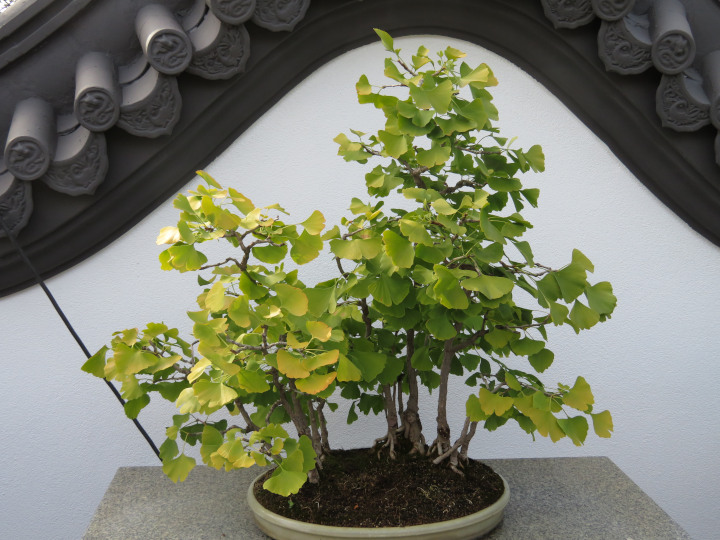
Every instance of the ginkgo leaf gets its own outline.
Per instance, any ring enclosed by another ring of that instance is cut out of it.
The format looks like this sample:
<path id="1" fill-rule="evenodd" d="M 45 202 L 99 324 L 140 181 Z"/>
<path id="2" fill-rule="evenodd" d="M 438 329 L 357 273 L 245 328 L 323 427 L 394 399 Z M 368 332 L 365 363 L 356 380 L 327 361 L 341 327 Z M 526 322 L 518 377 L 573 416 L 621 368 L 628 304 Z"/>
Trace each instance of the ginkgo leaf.
<path id="1" fill-rule="evenodd" d="M 591 414 L 595 433 L 600 437 L 609 438 L 614 428 L 611 414 L 608 410 L 600 412 L 602 413 Z"/>
<path id="2" fill-rule="evenodd" d="M 320 321 L 307 321 L 306 325 L 308 330 L 312 336 L 322 342 L 325 342 L 329 340 L 331 336 L 332 328 L 325 323 Z"/>
<path id="3" fill-rule="evenodd" d="M 337 373 L 335 372 L 331 372 L 326 374 L 312 373 L 310 376 L 303 379 L 298 379 L 295 384 L 300 391 L 310 394 L 316 395 L 324 390 L 335 380 Z"/>
<path id="4" fill-rule="evenodd" d="M 195 459 L 181 453 L 177 458 L 169 460 L 163 462 L 163 472 L 175 483 L 184 481 L 187 477 L 190 471 L 195 467 L 196 463 Z"/>
<path id="5" fill-rule="evenodd" d="M 385 246 L 385 250 L 395 266 L 402 268 L 411 268 L 415 256 L 415 252 L 411 242 L 405 238 L 388 229 L 383 232 L 383 242 Z"/>
<path id="6" fill-rule="evenodd" d="M 463 280 L 460 284 L 465 289 L 479 292 L 491 300 L 500 298 L 508 293 L 514 288 L 514 281 L 504 277 L 482 275 L 477 277 Z"/>
<path id="7" fill-rule="evenodd" d="M 567 405 L 581 411 L 586 411 L 589 405 L 594 404 L 594 398 L 590 386 L 582 376 L 577 377 L 575 384 L 568 393 L 563 396 L 563 402 Z"/>
<path id="8" fill-rule="evenodd" d="M 356 365 L 344 355 L 340 354 L 337 369 L 337 380 L 341 382 L 356 381 L 362 380 L 362 373 Z"/>
<path id="9" fill-rule="evenodd" d="M 301 224 L 309 234 L 313 235 L 317 235 L 321 233 L 325 226 L 325 218 L 323 214 L 316 209 L 306 220 L 301 223 Z"/>
<path id="10" fill-rule="evenodd" d="M 277 367 L 280 372 L 290 378 L 298 379 L 307 377 L 310 373 L 310 372 L 302 366 L 301 359 L 291 354 L 284 349 L 280 349 L 277 353 Z"/>
<path id="11" fill-rule="evenodd" d="M 181 240 L 181 236 L 178 228 L 176 227 L 169 226 L 161 229 L 157 237 L 156 242 L 157 245 L 168 244 L 173 244 Z"/>
<path id="12" fill-rule="evenodd" d="M 282 283 L 277 283 L 274 288 L 280 301 L 281 307 L 296 316 L 302 316 L 306 314 L 308 309 L 308 298 L 301 289 Z"/>
<path id="13" fill-rule="evenodd" d="M 488 415 L 493 414 L 500 416 L 509 410 L 513 405 L 513 399 L 509 397 L 504 396 L 491 392 L 486 388 L 482 387 L 479 392 L 479 399 L 482 410 Z"/>
<path id="14" fill-rule="evenodd" d="M 315 356 L 303 359 L 302 364 L 308 371 L 313 371 L 318 368 L 323 366 L 335 364 L 338 361 L 340 354 L 338 350 L 329 350 L 331 351 L 326 351 Z"/>

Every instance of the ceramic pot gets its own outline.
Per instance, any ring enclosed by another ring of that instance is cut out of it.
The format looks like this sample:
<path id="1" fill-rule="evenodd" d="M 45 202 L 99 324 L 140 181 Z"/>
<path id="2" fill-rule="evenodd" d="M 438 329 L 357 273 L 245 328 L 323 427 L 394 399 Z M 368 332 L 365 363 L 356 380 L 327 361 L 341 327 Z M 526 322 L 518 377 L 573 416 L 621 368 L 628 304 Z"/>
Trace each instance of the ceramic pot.
<path id="1" fill-rule="evenodd" d="M 260 476 L 248 487 L 248 503 L 256 523 L 263 532 L 275 540 L 324 540 L 368 538 L 375 539 L 394 539 L 399 538 L 425 540 L 470 540 L 486 534 L 496 527 L 502 519 L 504 510 L 509 500 L 509 486 L 503 477 L 504 491 L 500 499 L 490 506 L 474 514 L 451 520 L 428 524 L 403 527 L 383 527 L 373 528 L 328 526 L 308 523 L 280 516 L 262 506 L 254 496 L 254 487 Z"/>

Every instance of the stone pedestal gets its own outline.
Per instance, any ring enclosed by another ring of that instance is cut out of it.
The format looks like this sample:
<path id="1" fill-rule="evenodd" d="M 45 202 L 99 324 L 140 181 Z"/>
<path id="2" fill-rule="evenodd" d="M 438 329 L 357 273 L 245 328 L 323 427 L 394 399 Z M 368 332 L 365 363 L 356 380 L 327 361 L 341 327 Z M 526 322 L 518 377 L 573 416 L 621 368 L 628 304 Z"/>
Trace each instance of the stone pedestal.
<path id="1" fill-rule="evenodd" d="M 663 510 L 607 458 L 599 457 L 485 460 L 487 464 L 504 476 L 510 485 L 511 495 L 503 523 L 487 537 L 494 540 L 528 538 L 536 540 L 564 538 L 579 540 L 595 540 L 686 539 L 690 538 Z M 245 501 L 245 493 L 250 482 L 259 473 L 257 469 L 224 472 L 202 467 L 195 468 L 184 483 L 176 485 L 164 476 L 160 467 L 128 467 L 119 469 L 108 489 L 85 535 L 84 540 L 117 539 L 159 539 L 266 540 L 266 536 L 257 529 Z"/>

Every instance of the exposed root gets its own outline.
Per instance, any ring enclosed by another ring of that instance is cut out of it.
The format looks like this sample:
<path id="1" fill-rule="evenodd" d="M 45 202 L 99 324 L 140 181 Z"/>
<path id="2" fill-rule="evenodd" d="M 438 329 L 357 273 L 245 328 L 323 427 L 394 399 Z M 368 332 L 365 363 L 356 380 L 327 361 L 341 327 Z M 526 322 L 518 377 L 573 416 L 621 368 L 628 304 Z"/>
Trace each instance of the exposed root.
<path id="1" fill-rule="evenodd" d="M 402 432 L 402 428 L 397 430 L 389 430 L 386 435 L 375 440 L 370 451 L 372 453 L 377 453 L 378 458 L 382 454 L 383 450 L 388 449 L 389 458 L 393 460 L 397 458 L 396 450 L 395 450 L 398 443 L 398 434 Z"/>

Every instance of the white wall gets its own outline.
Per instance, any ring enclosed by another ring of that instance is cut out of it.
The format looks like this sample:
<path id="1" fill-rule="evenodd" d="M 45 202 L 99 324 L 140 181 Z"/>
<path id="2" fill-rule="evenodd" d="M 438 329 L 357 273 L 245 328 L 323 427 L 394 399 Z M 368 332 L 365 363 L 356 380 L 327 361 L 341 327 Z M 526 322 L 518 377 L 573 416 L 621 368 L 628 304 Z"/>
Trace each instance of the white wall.
<path id="1" fill-rule="evenodd" d="M 720 249 L 703 239 L 661 204 L 626 170 L 602 143 L 537 82 L 504 59 L 470 43 L 427 36 L 396 40 L 409 55 L 423 42 L 432 50 L 451 44 L 470 53 L 470 63 L 488 61 L 501 83 L 495 92 L 504 134 L 520 136 L 519 145 L 543 144 L 548 171 L 524 179 L 542 188 L 539 212 L 528 212 L 538 259 L 558 266 L 568 261 L 572 247 L 579 247 L 596 264 L 596 280 L 611 280 L 620 303 L 612 320 L 576 337 L 571 331 L 556 331 L 551 344 L 557 360 L 547 380 L 574 381 L 574 374 L 583 374 L 593 387 L 598 405 L 612 409 L 616 434 L 609 440 L 590 437 L 585 447 L 576 448 L 566 439 L 554 445 L 540 436 L 536 443 L 513 425 L 474 438 L 475 458 L 607 455 L 695 538 L 711 538 L 720 527 L 717 506 L 720 495 L 720 400 L 713 384 L 720 379 L 717 322 L 720 302 Z M 81 536 L 118 466 L 157 464 L 156 459 L 104 384 L 79 370 L 85 358 L 37 287 L 0 300 L 0 397 L 2 404 L 2 459 L 0 465 L 0 538 L 76 538 Z M 352 196 L 363 196 L 362 168 L 338 159 L 332 137 L 349 128 L 375 130 L 382 120 L 375 110 L 355 103 L 354 83 L 363 71 L 380 80 L 382 48 L 374 44 L 349 53 L 318 70 L 245 133 L 208 170 L 224 183 L 233 185 L 259 203 L 280 202 L 300 220 L 320 206 L 330 222 L 338 220 Z M 159 320 L 175 325 L 184 325 L 184 311 L 194 308 L 194 277 L 160 271 L 154 239 L 160 227 L 177 222 L 170 201 L 105 250 L 47 283 L 92 352 L 108 341 L 111 331 Z M 337 417 L 332 443 L 347 447 L 368 445 L 365 433 L 379 434 L 382 426 L 376 421 L 377 431 L 345 426 L 343 417 Z M 139 417 L 159 445 L 162 440 L 170 406 L 150 406 Z M 464 386 L 457 399 L 458 423 L 466 394 Z M 429 413 L 426 429 L 433 430 Z"/>

